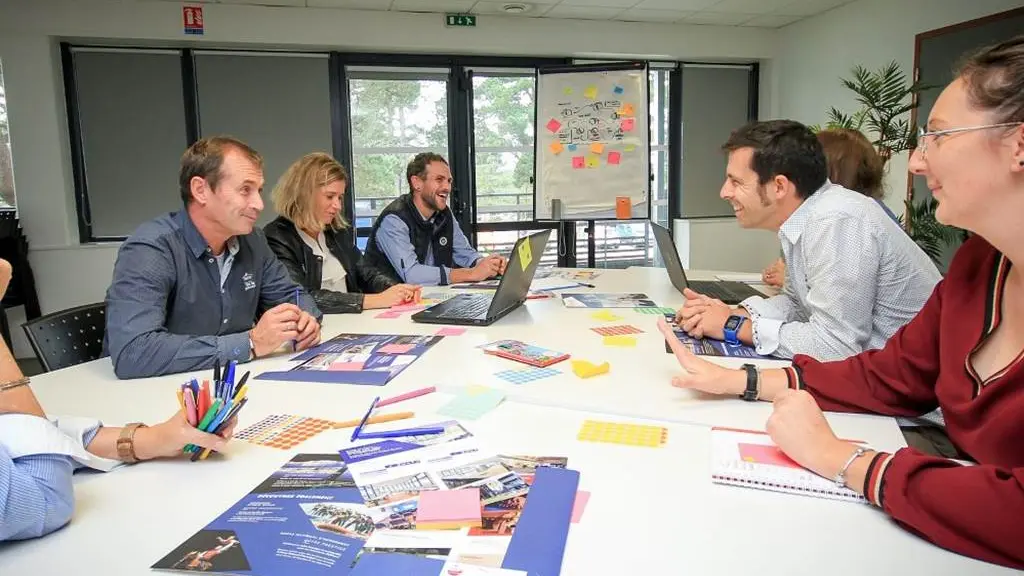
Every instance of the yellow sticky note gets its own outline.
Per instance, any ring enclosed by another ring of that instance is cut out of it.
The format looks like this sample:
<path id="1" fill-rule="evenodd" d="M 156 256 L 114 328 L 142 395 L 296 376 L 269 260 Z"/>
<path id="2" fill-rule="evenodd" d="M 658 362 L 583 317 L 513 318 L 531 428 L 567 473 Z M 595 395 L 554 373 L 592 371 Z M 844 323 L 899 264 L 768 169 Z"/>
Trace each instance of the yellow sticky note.
<path id="1" fill-rule="evenodd" d="M 584 97 L 591 99 L 595 99 L 598 94 L 598 90 L 596 86 L 591 85 L 586 88 L 584 92 Z"/>
<path id="2" fill-rule="evenodd" d="M 586 168 L 596 168 L 600 166 L 600 157 L 596 156 L 588 156 L 586 159 Z"/>
<path id="3" fill-rule="evenodd" d="M 522 270 L 525 271 L 532 261 L 532 252 L 531 243 L 529 240 L 525 240 L 520 243 L 518 250 L 519 260 Z"/>
<path id="4" fill-rule="evenodd" d="M 603 153 L 604 149 L 604 143 L 592 143 L 589 148 L 592 153 L 599 155 Z"/>
<path id="5" fill-rule="evenodd" d="M 572 360 L 571 362 L 573 371 L 579 378 L 587 378 L 610 372 L 610 366 L 608 362 L 597 365 L 585 360 Z"/>
<path id="6" fill-rule="evenodd" d="M 635 347 L 637 342 L 636 338 L 634 336 L 622 335 L 613 335 L 611 336 L 604 336 L 603 341 L 604 345 L 610 346 L 629 347 Z"/>
<path id="7" fill-rule="evenodd" d="M 581 441 L 599 442 L 621 444 L 633 446 L 660 447 L 667 441 L 667 429 L 659 426 L 641 425 L 589 420 L 585 420 L 576 438 Z"/>
<path id="8" fill-rule="evenodd" d="M 556 141 L 549 146 L 550 150 L 556 155 L 562 152 L 564 148 L 563 143 Z"/>
<path id="9" fill-rule="evenodd" d="M 568 96 L 573 94 L 573 89 L 570 87 L 565 87 L 563 91 L 564 94 Z"/>
<path id="10" fill-rule="evenodd" d="M 635 110 L 633 104 L 629 103 L 624 103 L 621 107 L 618 114 L 623 117 L 630 117 L 635 115 Z"/>
<path id="11" fill-rule="evenodd" d="M 636 148 L 636 146 L 632 144 L 629 144 L 625 146 L 625 152 L 633 152 Z"/>
<path id="12" fill-rule="evenodd" d="M 622 317 L 610 312 L 606 310 L 601 311 L 591 314 L 592 318 L 602 321 L 615 321 L 622 320 Z"/>

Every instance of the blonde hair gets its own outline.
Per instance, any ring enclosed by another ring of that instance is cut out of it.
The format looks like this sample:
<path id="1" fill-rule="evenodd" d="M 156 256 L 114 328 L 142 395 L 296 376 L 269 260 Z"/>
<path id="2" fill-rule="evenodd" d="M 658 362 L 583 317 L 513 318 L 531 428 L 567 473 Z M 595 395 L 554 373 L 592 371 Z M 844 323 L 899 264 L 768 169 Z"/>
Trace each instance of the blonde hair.
<path id="1" fill-rule="evenodd" d="M 328 154 L 316 152 L 304 156 L 292 164 L 279 179 L 272 192 L 272 200 L 276 212 L 289 220 L 301 230 L 321 230 L 323 227 L 314 214 L 315 196 L 321 188 L 337 181 L 349 182 L 348 174 L 344 167 Z M 348 224 L 340 212 L 329 225 L 335 229 L 346 228 Z"/>

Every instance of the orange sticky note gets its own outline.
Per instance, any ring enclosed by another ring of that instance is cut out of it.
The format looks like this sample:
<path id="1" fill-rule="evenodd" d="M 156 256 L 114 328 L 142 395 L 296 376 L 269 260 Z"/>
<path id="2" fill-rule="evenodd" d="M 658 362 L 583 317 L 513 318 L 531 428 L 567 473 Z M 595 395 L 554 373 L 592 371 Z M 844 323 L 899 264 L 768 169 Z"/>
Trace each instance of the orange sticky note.
<path id="1" fill-rule="evenodd" d="M 582 156 L 576 156 L 572 158 L 572 167 L 575 169 L 580 169 L 584 168 L 585 164 L 584 157 Z"/>
<path id="2" fill-rule="evenodd" d="M 621 161 L 621 153 L 617 151 L 613 151 L 608 154 L 607 162 L 611 165 L 619 165 Z"/>
<path id="3" fill-rule="evenodd" d="M 601 143 L 592 143 L 590 146 L 590 151 L 595 154 L 599 155 L 603 153 L 604 149 L 604 145 Z"/>
<path id="4" fill-rule="evenodd" d="M 599 167 L 600 163 L 600 158 L 596 156 L 588 156 L 586 159 L 586 168 L 595 168 Z"/>
<path id="5" fill-rule="evenodd" d="M 624 103 L 619 111 L 619 116 L 626 117 L 635 116 L 635 110 L 633 104 L 629 103 Z"/>
<path id="6" fill-rule="evenodd" d="M 633 131 L 635 127 L 635 118 L 626 118 L 621 121 L 620 125 L 621 129 L 625 132 Z"/>
<path id="7" fill-rule="evenodd" d="M 616 198 L 616 219 L 631 219 L 631 204 L 629 196 L 620 196 Z"/>
<path id="8" fill-rule="evenodd" d="M 549 146 L 550 150 L 556 155 L 560 154 L 563 151 L 564 147 L 562 143 L 556 141 Z"/>

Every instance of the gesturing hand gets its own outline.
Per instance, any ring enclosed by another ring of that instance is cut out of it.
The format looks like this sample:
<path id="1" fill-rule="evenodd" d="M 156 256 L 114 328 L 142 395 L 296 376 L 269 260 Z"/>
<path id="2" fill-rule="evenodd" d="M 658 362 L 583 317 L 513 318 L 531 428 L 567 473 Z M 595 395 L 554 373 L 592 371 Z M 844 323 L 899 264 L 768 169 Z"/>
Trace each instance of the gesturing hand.
<path id="1" fill-rule="evenodd" d="M 664 319 L 660 318 L 658 322 L 658 327 L 684 371 L 672 379 L 672 385 L 681 388 L 693 389 L 712 394 L 721 395 L 741 395 L 744 391 L 746 384 L 746 377 L 745 372 L 738 370 L 731 370 L 699 358 L 691 352 L 680 342 Z"/>

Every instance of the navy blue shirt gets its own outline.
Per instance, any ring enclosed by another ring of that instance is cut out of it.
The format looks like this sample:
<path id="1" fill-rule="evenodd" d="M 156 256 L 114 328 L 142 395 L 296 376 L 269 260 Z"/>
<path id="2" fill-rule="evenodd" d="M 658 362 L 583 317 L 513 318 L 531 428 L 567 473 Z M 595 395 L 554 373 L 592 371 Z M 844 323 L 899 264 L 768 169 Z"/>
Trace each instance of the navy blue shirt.
<path id="1" fill-rule="evenodd" d="M 248 235 L 232 238 L 220 264 L 185 210 L 159 217 L 144 224 L 122 244 L 115 264 L 112 283 L 107 292 L 104 350 L 110 354 L 118 378 L 134 378 L 211 368 L 217 358 L 223 364 L 229 360 L 248 361 L 250 350 L 248 332 L 263 312 L 281 303 L 295 303 L 319 320 L 323 319 L 312 298 L 294 282 L 268 246 L 262 231 L 258 228 Z"/>

